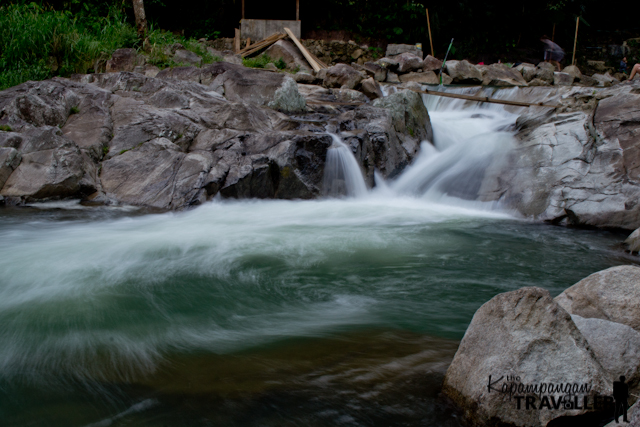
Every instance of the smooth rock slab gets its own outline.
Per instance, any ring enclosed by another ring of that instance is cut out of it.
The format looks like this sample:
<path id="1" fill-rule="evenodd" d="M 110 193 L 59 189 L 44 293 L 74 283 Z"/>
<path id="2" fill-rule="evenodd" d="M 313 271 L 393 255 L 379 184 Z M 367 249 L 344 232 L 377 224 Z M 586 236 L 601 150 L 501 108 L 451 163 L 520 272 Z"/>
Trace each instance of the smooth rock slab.
<path id="1" fill-rule="evenodd" d="M 640 332 L 640 267 L 632 266 L 619 266 L 597 272 L 580 281 L 566 290 L 555 298 L 556 302 L 572 315 L 578 315 L 585 318 L 596 318 L 624 324 Z"/>
<path id="2" fill-rule="evenodd" d="M 596 360 L 586 341 L 566 311 L 552 299 L 548 291 L 540 288 L 531 287 L 497 295 L 484 305 L 476 312 L 445 377 L 443 393 L 462 409 L 465 418 L 475 425 L 546 426 L 550 420 L 563 416 L 580 415 L 584 410 L 569 410 L 562 408 L 555 410 L 517 410 L 516 399 L 511 399 L 509 395 L 498 391 L 506 380 L 507 375 L 519 376 L 521 383 L 528 384 L 552 383 L 556 384 L 565 383 L 591 384 L 592 388 L 586 395 L 609 394 L 608 376 Z M 490 375 L 493 385 L 491 391 L 487 387 Z M 564 395 L 552 393 L 557 400 Z"/>
<path id="3" fill-rule="evenodd" d="M 589 344 L 599 362 L 608 373 L 611 381 L 617 380 L 622 374 L 631 390 L 636 389 L 640 381 L 640 333 L 627 325 L 596 318 L 586 318 L 576 315 L 571 315 L 572 319 Z"/>

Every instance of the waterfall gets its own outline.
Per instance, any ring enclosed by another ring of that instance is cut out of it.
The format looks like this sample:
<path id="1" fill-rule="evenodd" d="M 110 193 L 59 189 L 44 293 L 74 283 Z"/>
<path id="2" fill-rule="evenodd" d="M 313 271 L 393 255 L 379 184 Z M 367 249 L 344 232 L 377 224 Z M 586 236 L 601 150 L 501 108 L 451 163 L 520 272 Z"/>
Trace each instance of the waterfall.
<path id="1" fill-rule="evenodd" d="M 397 195 L 406 195 L 423 198 L 448 204 L 467 204 L 472 203 L 479 208 L 495 208 L 495 203 L 488 206 L 482 202 L 495 202 L 494 184 L 507 163 L 509 153 L 514 146 L 514 129 L 518 113 L 506 111 L 502 105 L 477 103 L 464 100 L 423 95 L 423 101 L 429 112 L 434 135 L 433 141 L 423 141 L 420 151 L 413 164 L 394 180 L 388 183 L 390 190 Z M 478 88 L 457 88 L 455 92 L 476 94 Z M 503 96 L 512 97 L 517 93 L 512 90 L 505 90 Z M 451 91 L 451 89 L 438 88 L 439 91 Z"/>
<path id="2" fill-rule="evenodd" d="M 323 181 L 323 191 L 326 196 L 337 196 L 360 197 L 366 195 L 368 190 L 363 177 L 362 172 L 350 148 L 340 140 L 339 136 L 329 133 L 333 140 L 333 144 L 327 151 Z"/>

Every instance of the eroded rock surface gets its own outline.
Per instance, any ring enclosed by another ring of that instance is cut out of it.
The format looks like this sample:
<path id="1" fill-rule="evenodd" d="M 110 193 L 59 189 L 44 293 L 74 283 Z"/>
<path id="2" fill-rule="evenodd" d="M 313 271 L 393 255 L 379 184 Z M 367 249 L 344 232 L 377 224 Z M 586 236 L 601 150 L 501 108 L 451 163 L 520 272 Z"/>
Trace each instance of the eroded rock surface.
<path id="1" fill-rule="evenodd" d="M 339 133 L 354 152 L 369 184 L 373 185 L 374 169 L 386 176 L 397 174 L 412 161 L 421 140 L 430 128 L 426 109 L 414 111 L 418 104 L 403 101 L 394 109 L 365 105 L 370 102 L 363 93 L 343 88 L 330 89 L 314 86 L 299 85 L 285 74 L 248 69 L 234 64 L 216 63 L 201 68 L 179 67 L 162 71 L 154 78 L 137 73 L 124 72 L 75 76 L 73 80 L 58 78 L 40 82 L 28 82 L 0 93 L 0 124 L 7 125 L 10 131 L 0 131 L 0 195 L 5 203 L 18 204 L 33 201 L 66 198 L 90 199 L 94 202 L 135 204 L 165 209 L 182 209 L 202 203 L 218 194 L 227 197 L 286 198 L 314 198 L 321 194 L 326 152 L 333 142 L 327 130 Z M 377 82 L 371 77 L 366 85 L 371 97 L 381 96 Z M 358 95 L 348 99 L 364 105 L 335 106 L 352 92 Z M 352 69 L 361 81 L 363 75 Z M 417 121 L 408 117 L 417 114 Z"/>

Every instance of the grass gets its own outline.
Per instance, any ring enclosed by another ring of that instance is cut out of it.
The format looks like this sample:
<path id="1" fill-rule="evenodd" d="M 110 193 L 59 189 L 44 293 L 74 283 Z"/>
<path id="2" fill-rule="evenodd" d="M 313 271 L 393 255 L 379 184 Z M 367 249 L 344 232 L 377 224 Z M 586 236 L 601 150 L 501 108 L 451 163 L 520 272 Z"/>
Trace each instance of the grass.
<path id="1" fill-rule="evenodd" d="M 74 73 L 92 73 L 96 60 L 110 57 L 115 50 L 121 48 L 140 48 L 140 43 L 133 25 L 127 22 L 125 14 L 116 6 L 110 8 L 107 16 L 102 17 L 74 15 L 68 11 L 57 11 L 49 7 L 21 1 L 16 3 L 0 6 L 0 90 L 17 85 L 29 80 L 42 80 L 56 76 L 68 76 Z M 162 68 L 181 65 L 173 62 L 170 53 L 172 44 L 179 43 L 187 49 L 201 56 L 203 65 L 223 60 L 209 53 L 205 47 L 194 39 L 187 39 L 159 29 L 151 27 L 148 35 L 151 45 L 148 62 Z"/>
<path id="2" fill-rule="evenodd" d="M 284 70 L 287 66 L 286 62 L 281 58 L 275 60 L 265 54 L 263 54 L 253 58 L 243 58 L 243 66 L 251 68 L 265 68 L 266 64 L 273 63 L 279 70 Z"/>
<path id="3" fill-rule="evenodd" d="M 12 130 L 12 128 L 8 125 L 0 125 L 0 131 L 11 132 Z"/>
<path id="4" fill-rule="evenodd" d="M 64 76 L 74 73 L 85 73 L 92 68 L 94 62 L 104 51 L 108 54 L 121 47 L 133 47 L 137 42 L 136 30 L 126 22 L 124 15 L 113 8 L 105 18 L 79 19 L 66 12 L 58 11 L 35 4 L 18 3 L 0 6 L 0 44 L 3 48 L 0 54 L 0 90 L 30 80 L 39 80 L 58 75 Z"/>

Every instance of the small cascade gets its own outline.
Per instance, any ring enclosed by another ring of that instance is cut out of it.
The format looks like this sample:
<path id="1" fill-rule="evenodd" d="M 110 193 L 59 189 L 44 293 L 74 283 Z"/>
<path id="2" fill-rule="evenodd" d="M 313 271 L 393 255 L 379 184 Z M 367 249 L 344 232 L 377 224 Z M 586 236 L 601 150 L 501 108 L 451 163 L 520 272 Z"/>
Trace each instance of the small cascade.
<path id="1" fill-rule="evenodd" d="M 323 181 L 323 191 L 326 196 L 336 197 L 340 196 L 355 197 L 361 197 L 366 195 L 368 190 L 359 165 L 356 160 L 354 155 L 350 148 L 340 140 L 338 136 L 334 134 L 328 134 L 333 138 L 333 143 L 327 152 Z"/>
<path id="2" fill-rule="evenodd" d="M 450 204 L 466 204 L 478 202 L 477 208 L 493 208 L 494 204 L 487 206 L 482 202 L 492 200 L 491 189 L 492 183 L 505 167 L 509 153 L 513 147 L 514 125 L 520 111 L 508 112 L 502 105 L 477 103 L 465 100 L 423 95 L 423 101 L 429 112 L 434 134 L 433 144 L 426 141 L 422 144 L 420 153 L 411 166 L 388 185 L 394 194 L 419 197 Z M 479 88 L 450 88 L 438 87 L 437 90 L 476 95 Z M 504 90 L 501 97 L 509 98 L 518 95 L 514 90 Z M 483 93 L 486 97 L 492 94 Z"/>

